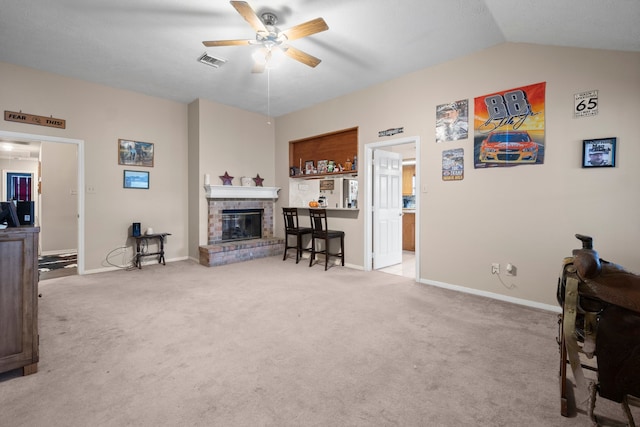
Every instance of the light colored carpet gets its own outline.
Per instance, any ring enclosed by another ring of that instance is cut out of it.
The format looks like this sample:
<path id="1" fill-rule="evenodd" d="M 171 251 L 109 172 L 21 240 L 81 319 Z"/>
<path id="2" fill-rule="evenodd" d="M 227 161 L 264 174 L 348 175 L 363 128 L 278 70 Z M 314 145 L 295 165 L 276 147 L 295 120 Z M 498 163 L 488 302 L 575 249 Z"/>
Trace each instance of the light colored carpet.
<path id="1" fill-rule="evenodd" d="M 336 266 L 325 272 L 322 264 L 309 268 L 307 264 L 274 257 L 208 269 L 190 261 L 145 266 L 142 270 L 118 271 L 92 275 L 55 278 L 40 283 L 40 372 L 23 378 L 13 372 L 0 375 L 0 424 L 4 426 L 535 426 L 588 426 L 584 413 L 568 419 L 559 414 L 557 320 L 555 314 L 419 284 L 407 278 L 376 272 L 369 273 Z M 621 410 L 600 398 L 596 410 L 622 420 Z"/>

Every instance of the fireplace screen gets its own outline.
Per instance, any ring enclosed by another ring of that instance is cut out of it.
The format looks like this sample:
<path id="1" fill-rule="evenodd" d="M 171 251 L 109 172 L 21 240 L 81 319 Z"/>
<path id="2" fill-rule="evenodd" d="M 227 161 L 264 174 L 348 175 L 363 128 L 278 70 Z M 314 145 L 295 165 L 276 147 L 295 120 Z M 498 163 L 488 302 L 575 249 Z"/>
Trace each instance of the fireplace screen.
<path id="1" fill-rule="evenodd" d="M 222 213 L 222 241 L 225 242 L 239 240 L 257 239 L 262 238 L 262 221 L 263 209 L 238 209 L 236 210 L 224 210 Z"/>

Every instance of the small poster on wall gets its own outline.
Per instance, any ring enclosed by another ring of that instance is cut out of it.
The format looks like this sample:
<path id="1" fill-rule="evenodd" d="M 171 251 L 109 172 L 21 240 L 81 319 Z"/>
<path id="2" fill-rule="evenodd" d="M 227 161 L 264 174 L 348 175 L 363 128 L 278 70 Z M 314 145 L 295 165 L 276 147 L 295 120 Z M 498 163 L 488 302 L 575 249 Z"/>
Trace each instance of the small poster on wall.
<path id="1" fill-rule="evenodd" d="M 447 141 L 462 140 L 468 138 L 468 99 L 445 104 L 438 105 L 436 108 L 436 143 Z"/>
<path id="2" fill-rule="evenodd" d="M 598 90 L 593 90 L 575 94 L 574 99 L 574 118 L 594 116 L 598 114 Z"/>
<path id="3" fill-rule="evenodd" d="M 535 84 L 507 90 L 475 98 L 474 109 L 474 168 L 480 168 L 514 166 L 528 164 L 540 164 L 544 163 L 545 141 L 545 82 Z"/>
<path id="4" fill-rule="evenodd" d="M 456 148 L 458 149 L 444 150 L 442 154 L 442 177 L 443 181 L 459 180 L 463 180 L 464 176 L 464 148 Z"/>

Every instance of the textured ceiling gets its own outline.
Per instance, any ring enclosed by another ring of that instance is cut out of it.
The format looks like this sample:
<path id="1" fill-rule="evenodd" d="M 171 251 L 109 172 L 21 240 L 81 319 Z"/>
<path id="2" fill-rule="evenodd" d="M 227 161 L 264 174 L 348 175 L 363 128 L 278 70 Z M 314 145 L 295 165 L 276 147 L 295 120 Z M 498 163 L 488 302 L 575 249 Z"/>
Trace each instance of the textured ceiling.
<path id="1" fill-rule="evenodd" d="M 253 30 L 226 0 L 34 0 L 4 1 L 0 10 L 0 61 L 12 63 L 106 85 L 187 103 L 200 98 L 276 117 L 424 68 L 460 57 L 505 42 L 514 42 L 633 51 L 640 51 L 640 0 L 297 0 L 250 0 L 250 4 L 258 14 L 269 10 L 279 17 L 278 28 L 284 29 L 323 16 L 330 30 L 290 42 L 293 46 L 323 60 L 315 69 L 288 58 L 277 68 L 265 74 L 251 74 L 253 46 L 204 48 L 202 40 L 255 38 Z M 216 69 L 196 61 L 205 52 L 228 61 L 223 67 Z"/>

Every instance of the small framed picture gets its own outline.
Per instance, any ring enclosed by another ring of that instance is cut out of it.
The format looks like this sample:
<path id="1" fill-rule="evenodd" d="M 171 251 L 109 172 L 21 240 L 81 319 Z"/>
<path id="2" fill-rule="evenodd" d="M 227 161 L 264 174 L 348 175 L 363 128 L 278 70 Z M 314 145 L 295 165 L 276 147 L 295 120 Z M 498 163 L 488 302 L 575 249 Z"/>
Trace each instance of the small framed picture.
<path id="1" fill-rule="evenodd" d="M 583 168 L 606 167 L 615 167 L 616 149 L 616 138 L 604 138 L 600 139 L 595 139 L 583 140 L 583 149 L 582 166 Z"/>
<path id="2" fill-rule="evenodd" d="M 149 172 L 142 171 L 124 170 L 123 181 L 123 188 L 140 189 L 149 189 Z"/>
<path id="3" fill-rule="evenodd" d="M 319 185 L 320 190 L 328 190 L 333 191 L 335 188 L 335 183 L 333 179 L 323 179 L 325 180 L 320 180 L 320 187 Z"/>
<path id="4" fill-rule="evenodd" d="M 326 160 L 318 160 L 318 164 L 317 168 L 318 174 L 323 174 L 327 173 L 328 169 L 328 161 Z"/>
<path id="5" fill-rule="evenodd" d="M 306 161 L 305 162 L 305 174 L 309 175 L 314 173 L 314 161 L 312 160 L 308 160 Z"/>

